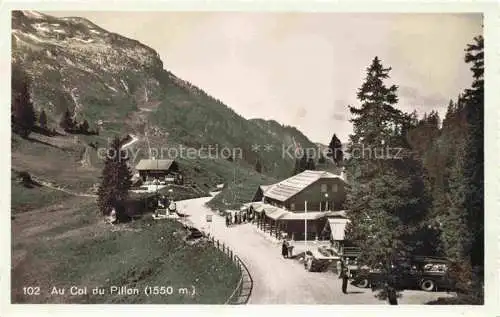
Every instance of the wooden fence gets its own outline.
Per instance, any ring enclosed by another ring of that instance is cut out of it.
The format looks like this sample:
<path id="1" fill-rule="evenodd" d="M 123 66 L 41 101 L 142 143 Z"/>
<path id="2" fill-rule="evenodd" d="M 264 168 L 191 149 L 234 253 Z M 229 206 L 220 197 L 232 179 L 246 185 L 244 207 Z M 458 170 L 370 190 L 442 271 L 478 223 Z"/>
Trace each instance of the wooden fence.
<path id="1" fill-rule="evenodd" d="M 211 242 L 215 247 L 229 257 L 238 269 L 240 278 L 234 290 L 224 304 L 233 305 L 238 305 L 247 304 L 253 289 L 253 280 L 250 273 L 248 269 L 242 260 L 227 246 L 222 242 L 221 242 L 208 234 L 206 236 L 207 240 Z"/>

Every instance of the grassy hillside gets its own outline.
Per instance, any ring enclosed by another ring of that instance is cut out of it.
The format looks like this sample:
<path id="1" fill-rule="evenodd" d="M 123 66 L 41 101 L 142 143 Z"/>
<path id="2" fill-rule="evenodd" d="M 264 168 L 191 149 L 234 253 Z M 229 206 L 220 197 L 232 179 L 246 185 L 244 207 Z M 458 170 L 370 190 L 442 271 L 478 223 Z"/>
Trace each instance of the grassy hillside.
<path id="1" fill-rule="evenodd" d="M 69 198 L 71 196 L 63 192 L 43 187 L 26 188 L 16 180 L 11 180 L 11 212 L 14 217 L 17 213 L 21 213 L 55 204 Z"/>
<path id="2" fill-rule="evenodd" d="M 239 271 L 228 258 L 219 251 L 204 243 L 189 245 L 182 240 L 184 232 L 178 222 L 156 222 L 147 217 L 126 225 L 115 227 L 104 224 L 96 212 L 95 202 L 91 199 L 79 197 L 69 197 L 59 204 L 52 205 L 17 214 L 12 223 L 12 303 L 140 303 L 177 304 L 184 303 L 223 304 L 232 292 L 239 278 Z M 107 293 L 101 296 L 70 296 L 69 291 L 71 286 L 86 287 L 90 291 L 92 287 L 101 287 L 107 289 L 113 285 L 132 287 L 143 289 L 146 285 L 159 286 L 172 286 L 176 292 L 170 296 L 146 296 L 142 293 L 138 295 L 120 296 Z M 26 296 L 22 288 L 27 286 L 40 287 L 40 296 Z M 191 292 L 193 285 L 196 290 L 195 296 L 188 296 L 177 291 L 181 288 L 188 288 Z M 65 295 L 50 295 L 53 286 L 66 289 Z"/>

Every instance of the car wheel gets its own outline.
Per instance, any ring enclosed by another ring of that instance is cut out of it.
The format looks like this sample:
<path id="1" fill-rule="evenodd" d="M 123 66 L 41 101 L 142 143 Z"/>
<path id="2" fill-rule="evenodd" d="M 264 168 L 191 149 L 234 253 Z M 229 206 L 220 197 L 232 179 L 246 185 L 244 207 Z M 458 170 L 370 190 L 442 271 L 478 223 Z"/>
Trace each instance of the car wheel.
<path id="1" fill-rule="evenodd" d="M 357 287 L 362 288 L 367 288 L 369 287 L 369 283 L 368 279 L 363 279 L 359 281 L 356 284 Z"/>
<path id="2" fill-rule="evenodd" d="M 434 290 L 435 288 L 435 283 L 434 281 L 429 279 L 426 279 L 421 282 L 420 286 L 422 290 L 427 291 L 429 292 Z"/>

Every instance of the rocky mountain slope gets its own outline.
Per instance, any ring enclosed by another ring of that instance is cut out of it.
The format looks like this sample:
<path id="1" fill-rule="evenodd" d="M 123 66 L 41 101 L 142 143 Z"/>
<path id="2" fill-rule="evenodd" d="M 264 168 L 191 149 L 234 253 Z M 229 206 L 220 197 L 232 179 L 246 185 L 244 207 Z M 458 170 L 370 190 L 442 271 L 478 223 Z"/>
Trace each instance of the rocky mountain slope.
<path id="1" fill-rule="evenodd" d="M 255 120 L 246 120 L 220 101 L 208 95 L 202 90 L 179 78 L 164 68 L 164 64 L 156 51 L 136 41 L 105 30 L 83 18 L 75 17 L 58 18 L 32 11 L 13 11 L 12 16 L 12 53 L 13 63 L 20 63 L 32 79 L 32 98 L 37 111 L 44 109 L 48 116 L 50 126 L 56 128 L 63 112 L 68 108 L 77 120 L 88 120 L 92 129 L 99 124 L 101 128 L 99 138 L 132 133 L 144 140 L 147 134 L 147 146 L 182 145 L 198 148 L 209 145 L 241 149 L 243 154 L 242 161 L 216 160 L 210 164 L 219 178 L 225 178 L 225 171 L 236 163 L 241 168 L 252 170 L 259 159 L 263 167 L 263 173 L 280 178 L 289 176 L 294 164 L 293 160 L 283 155 L 282 151 L 296 140 L 304 147 L 316 147 L 313 143 L 297 129 L 281 125 L 275 121 Z M 193 167 L 198 170 L 209 167 L 198 162 L 185 162 L 194 176 Z M 140 156 L 147 157 L 146 142 L 138 142 L 138 146 L 143 147 Z M 213 164 L 220 164 L 216 169 Z"/>

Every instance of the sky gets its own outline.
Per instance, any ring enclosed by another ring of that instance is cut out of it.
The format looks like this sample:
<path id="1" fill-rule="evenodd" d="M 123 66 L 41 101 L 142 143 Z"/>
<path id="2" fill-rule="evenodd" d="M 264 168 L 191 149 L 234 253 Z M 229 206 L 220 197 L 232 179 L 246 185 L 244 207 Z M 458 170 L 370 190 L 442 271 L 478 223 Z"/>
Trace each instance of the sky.
<path id="1" fill-rule="evenodd" d="M 399 103 L 396 107 L 408 112 L 415 110 L 420 114 L 436 109 L 443 118 L 449 99 L 455 99 L 462 90 L 470 86 L 472 79 L 469 67 L 464 61 L 464 50 L 473 37 L 482 34 L 482 14 L 338 13 L 211 12 L 164 12 L 60 11 L 44 13 L 57 16 L 79 16 L 87 18 L 104 29 L 135 39 L 155 49 L 163 61 L 164 67 L 179 77 L 192 83 L 223 102 L 245 118 L 273 119 L 283 124 L 295 126 L 313 141 L 328 144 L 334 132 L 344 143 L 352 132 L 348 105 L 360 106 L 355 94 L 366 76 L 366 69 L 377 55 L 384 66 L 392 68 L 387 84 L 398 84 Z"/>

